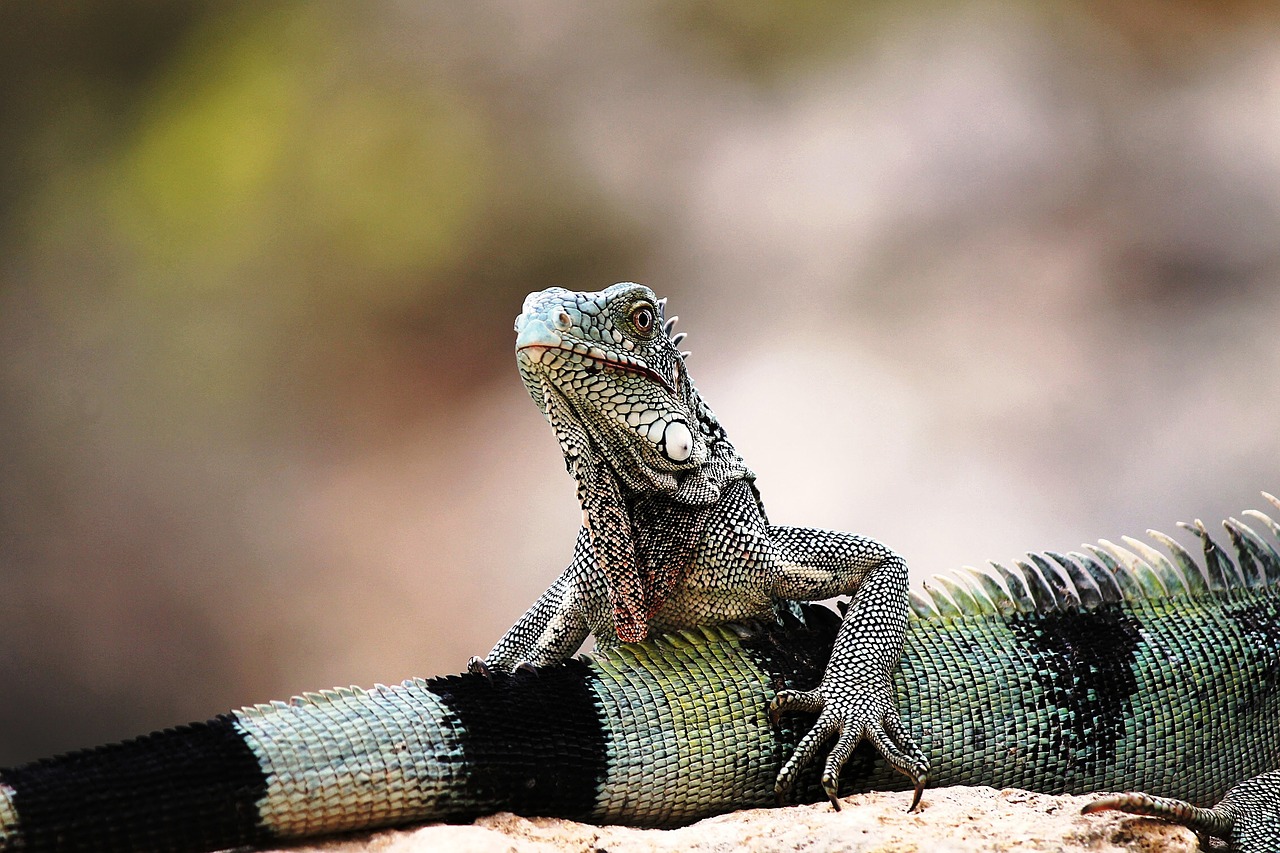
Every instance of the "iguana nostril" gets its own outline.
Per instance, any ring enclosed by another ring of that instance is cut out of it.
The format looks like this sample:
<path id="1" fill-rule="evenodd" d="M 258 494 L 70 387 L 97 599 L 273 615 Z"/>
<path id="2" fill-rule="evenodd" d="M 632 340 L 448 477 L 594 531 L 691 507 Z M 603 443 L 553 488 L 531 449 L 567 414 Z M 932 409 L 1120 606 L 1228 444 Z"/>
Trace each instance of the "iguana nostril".
<path id="1" fill-rule="evenodd" d="M 556 328 L 560 331 L 568 331 L 572 326 L 572 318 L 568 313 L 562 310 L 557 316 L 555 320 Z"/>

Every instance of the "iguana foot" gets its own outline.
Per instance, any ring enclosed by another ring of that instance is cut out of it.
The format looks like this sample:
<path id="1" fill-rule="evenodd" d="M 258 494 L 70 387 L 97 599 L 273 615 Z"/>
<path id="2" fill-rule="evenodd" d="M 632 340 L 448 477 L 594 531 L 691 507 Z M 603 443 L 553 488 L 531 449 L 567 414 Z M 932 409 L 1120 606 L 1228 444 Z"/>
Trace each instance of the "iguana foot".
<path id="1" fill-rule="evenodd" d="M 470 674 L 481 675 L 492 682 L 495 672 L 509 672 L 513 674 L 519 673 L 529 675 L 538 675 L 538 669 L 534 664 L 526 660 L 521 661 L 509 670 L 503 667 L 489 664 L 486 660 L 477 656 L 473 656 L 468 660 L 467 670 Z"/>
<path id="2" fill-rule="evenodd" d="M 1226 841 L 1235 853 L 1265 853 L 1276 850 L 1280 840 L 1280 769 L 1255 776 L 1232 787 L 1218 804 L 1210 809 L 1198 808 L 1184 801 L 1138 793 L 1117 794 L 1099 798 L 1086 805 L 1081 811 L 1085 814 L 1111 809 L 1162 819 L 1187 827 L 1202 837 L 1211 836 Z"/>
<path id="3" fill-rule="evenodd" d="M 876 747 L 894 769 L 908 776 L 914 782 L 914 796 L 908 811 L 916 811 L 928 779 L 928 761 L 923 752 L 905 730 L 895 708 L 888 687 L 882 690 L 850 689 L 831 691 L 824 683 L 811 691 L 780 690 L 768 707 L 771 719 L 777 725 L 781 713 L 796 712 L 819 713 L 818 720 L 799 742 L 794 752 L 776 777 L 775 790 L 779 803 L 787 802 L 799 771 L 818 757 L 822 746 L 833 737 L 838 736 L 835 745 L 827 756 L 821 780 L 822 786 L 835 810 L 841 809 L 838 793 L 840 773 L 849 756 L 864 736 Z"/>

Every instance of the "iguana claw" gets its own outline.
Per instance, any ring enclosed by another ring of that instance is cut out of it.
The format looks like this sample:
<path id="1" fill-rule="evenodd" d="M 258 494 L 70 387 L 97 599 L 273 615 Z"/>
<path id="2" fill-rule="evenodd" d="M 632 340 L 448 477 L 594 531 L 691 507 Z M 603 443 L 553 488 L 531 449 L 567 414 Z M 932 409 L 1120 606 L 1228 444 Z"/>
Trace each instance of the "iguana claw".
<path id="1" fill-rule="evenodd" d="M 825 683 L 811 691 L 789 690 L 779 691 L 768 707 L 770 718 L 776 725 L 782 713 L 796 712 L 819 713 L 818 720 L 801 739 L 792 755 L 779 772 L 775 785 L 775 794 L 781 804 L 788 799 L 800 770 L 818 757 L 821 747 L 834 736 L 838 740 L 827 756 L 821 780 L 822 788 L 835 809 L 841 809 L 838 793 L 840 773 L 849 756 L 864 737 L 871 741 L 892 767 L 910 778 L 914 785 L 914 796 L 908 811 L 916 811 L 928 779 L 928 760 L 904 729 L 886 691 L 880 695 L 857 690 L 840 691 L 836 696 L 830 695 Z"/>
<path id="2" fill-rule="evenodd" d="M 472 656 L 469 660 L 467 666 L 467 671 L 472 674 L 481 675 L 491 681 L 493 676 L 494 670 L 488 665 L 484 659 L 478 656 Z"/>

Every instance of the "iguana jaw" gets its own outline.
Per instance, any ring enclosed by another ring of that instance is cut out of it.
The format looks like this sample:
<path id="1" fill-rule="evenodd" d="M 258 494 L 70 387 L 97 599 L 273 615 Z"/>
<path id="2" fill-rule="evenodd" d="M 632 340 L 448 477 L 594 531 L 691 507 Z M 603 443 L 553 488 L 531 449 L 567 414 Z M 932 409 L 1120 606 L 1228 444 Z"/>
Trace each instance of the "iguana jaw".
<path id="1" fill-rule="evenodd" d="M 551 419 L 551 401 L 547 394 L 552 389 L 569 404 L 565 411 L 596 444 L 614 449 L 607 456 L 630 490 L 673 492 L 679 488 L 678 476 L 699 469 L 709 456 L 705 435 L 701 434 L 693 411 L 680 353 L 667 335 L 659 302 L 649 289 L 635 284 L 618 284 L 600 294 L 582 294 L 556 288 L 530 295 L 515 322 L 517 363 L 528 390 L 545 415 Z M 636 330 L 633 316 L 643 314 L 644 334 Z"/>
<path id="2" fill-rule="evenodd" d="M 633 490 L 657 489 L 670 492 L 677 488 L 676 473 L 695 469 L 706 460 L 707 449 L 690 424 L 686 405 L 671 383 L 641 360 L 623 354 L 622 358 L 603 352 L 599 347 L 535 339 L 517 346 L 517 361 L 532 397 L 549 417 L 547 390 L 551 387 L 568 402 L 576 420 L 599 442 L 617 446 L 619 438 L 630 452 L 635 472 L 625 479 Z M 629 386 L 630 399 L 626 405 L 617 409 L 607 401 L 591 399 L 592 390 L 602 382 L 598 375 L 619 374 L 623 377 L 612 381 L 619 387 Z M 616 467 L 622 462 L 620 449 L 611 456 Z"/>
<path id="3" fill-rule="evenodd" d="M 610 370 L 627 373 L 645 378 L 659 385 L 673 396 L 677 393 L 671 382 L 657 372 L 640 362 L 627 363 L 608 358 L 604 353 L 592 347 L 585 353 L 562 343 L 534 342 L 517 346 L 517 357 L 523 355 L 533 364 L 543 364 L 548 357 L 548 353 L 561 352 L 577 357 L 583 363 L 583 369 L 587 372 L 598 370 Z"/>

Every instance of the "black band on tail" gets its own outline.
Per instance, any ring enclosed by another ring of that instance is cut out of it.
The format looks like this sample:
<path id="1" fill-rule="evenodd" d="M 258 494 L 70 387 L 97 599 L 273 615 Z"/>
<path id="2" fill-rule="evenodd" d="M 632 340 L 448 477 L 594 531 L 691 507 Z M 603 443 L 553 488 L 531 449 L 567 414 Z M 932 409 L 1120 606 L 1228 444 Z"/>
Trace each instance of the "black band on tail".
<path id="1" fill-rule="evenodd" d="M 472 803 L 510 810 L 523 815 L 552 815 L 577 819 L 590 817 L 606 772 L 605 732 L 601 712 L 589 687 L 590 669 L 580 661 L 572 660 L 534 672 L 494 673 L 490 676 L 466 675 L 431 680 L 429 687 L 457 718 L 460 744 L 469 769 L 466 775 L 467 797 Z"/>
<path id="2" fill-rule="evenodd" d="M 190 851 L 220 849 L 264 841 L 270 836 L 258 827 L 257 803 L 266 793 L 266 779 L 259 762 L 238 731 L 232 716 L 221 716 L 211 721 L 158 732 L 126 742 L 80 751 L 0 771 L 0 779 L 13 789 L 23 851 L 126 851 L 149 850 Z"/>

